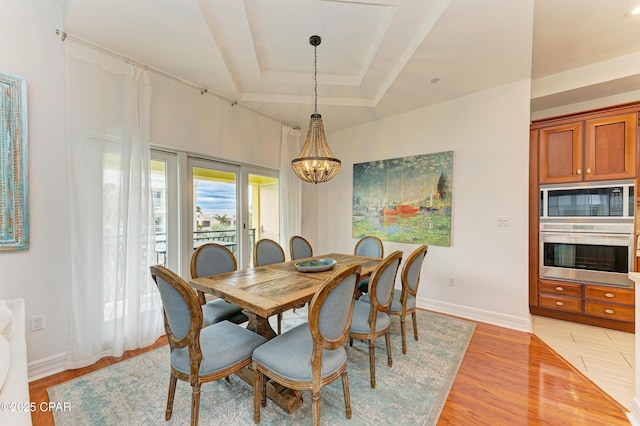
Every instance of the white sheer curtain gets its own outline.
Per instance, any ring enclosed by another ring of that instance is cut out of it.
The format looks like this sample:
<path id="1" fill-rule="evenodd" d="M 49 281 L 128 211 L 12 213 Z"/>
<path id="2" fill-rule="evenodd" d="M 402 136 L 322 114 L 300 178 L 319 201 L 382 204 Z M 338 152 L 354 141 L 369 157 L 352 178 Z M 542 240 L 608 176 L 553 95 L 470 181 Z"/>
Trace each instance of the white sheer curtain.
<path id="1" fill-rule="evenodd" d="M 291 168 L 291 160 L 295 158 L 300 152 L 300 131 L 282 123 L 281 138 L 280 163 L 279 168 L 280 205 L 280 237 L 282 245 L 289 259 L 289 242 L 290 236 L 301 234 L 302 188 L 302 183 L 299 178 L 295 175 Z"/>
<path id="2" fill-rule="evenodd" d="M 150 185 L 149 117 L 151 90 L 147 72 L 139 67 L 72 43 L 66 43 L 66 66 L 69 171 L 69 207 L 72 280 L 71 285 L 71 328 L 66 368 L 76 368 L 92 364 L 104 356 L 121 356 L 124 351 L 149 345 L 164 333 L 160 299 L 149 272 L 149 265 L 154 264 L 154 224 Z"/>

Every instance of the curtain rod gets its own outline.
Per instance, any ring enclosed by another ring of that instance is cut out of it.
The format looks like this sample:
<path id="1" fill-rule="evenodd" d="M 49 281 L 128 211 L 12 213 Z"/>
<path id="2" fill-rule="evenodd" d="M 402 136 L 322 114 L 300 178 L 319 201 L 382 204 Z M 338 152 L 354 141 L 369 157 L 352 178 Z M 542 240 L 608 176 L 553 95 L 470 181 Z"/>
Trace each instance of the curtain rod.
<path id="1" fill-rule="evenodd" d="M 215 92 L 213 92 L 207 88 L 162 70 L 120 54 L 91 42 L 85 40 L 71 35 L 61 30 L 57 29 L 55 31 L 60 38 L 62 42 L 69 40 L 82 45 L 93 49 L 129 64 L 136 65 L 161 76 L 171 80 L 188 86 L 195 89 L 199 90 L 201 95 L 209 94 L 229 102 L 232 107 L 239 105 L 250 110 L 262 115 L 273 119 L 296 130 L 300 130 L 300 126 L 291 124 L 284 120 L 278 117 L 257 109 Z"/>

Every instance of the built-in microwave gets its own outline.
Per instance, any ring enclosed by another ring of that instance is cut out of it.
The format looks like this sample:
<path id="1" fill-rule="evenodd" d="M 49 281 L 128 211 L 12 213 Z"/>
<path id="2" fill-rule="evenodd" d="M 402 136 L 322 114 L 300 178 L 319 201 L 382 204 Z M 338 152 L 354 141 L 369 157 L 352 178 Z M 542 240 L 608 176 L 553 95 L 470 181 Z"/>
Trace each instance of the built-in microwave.
<path id="1" fill-rule="evenodd" d="M 614 181 L 612 182 L 600 182 L 596 183 L 545 185 L 540 187 L 540 219 L 581 218 L 634 218 L 634 181 Z"/>

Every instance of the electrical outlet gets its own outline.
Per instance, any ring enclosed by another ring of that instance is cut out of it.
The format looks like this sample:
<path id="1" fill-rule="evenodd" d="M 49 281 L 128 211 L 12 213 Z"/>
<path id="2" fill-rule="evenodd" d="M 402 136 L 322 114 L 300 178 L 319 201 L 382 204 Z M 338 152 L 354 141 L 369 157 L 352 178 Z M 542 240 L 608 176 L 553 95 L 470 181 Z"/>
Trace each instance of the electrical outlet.
<path id="1" fill-rule="evenodd" d="M 41 314 L 40 315 L 36 315 L 31 317 L 31 330 L 32 332 L 42 330 L 44 329 L 44 316 L 45 315 Z"/>
<path id="2" fill-rule="evenodd" d="M 497 226 L 502 227 L 509 227 L 510 225 L 510 218 L 507 216 L 498 216 L 497 219 Z"/>

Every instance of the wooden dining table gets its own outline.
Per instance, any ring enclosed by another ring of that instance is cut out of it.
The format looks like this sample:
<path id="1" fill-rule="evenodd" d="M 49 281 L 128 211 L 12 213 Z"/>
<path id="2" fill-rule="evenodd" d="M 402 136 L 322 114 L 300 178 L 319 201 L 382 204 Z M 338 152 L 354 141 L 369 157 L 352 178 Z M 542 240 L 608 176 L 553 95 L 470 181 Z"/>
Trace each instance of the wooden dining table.
<path id="1" fill-rule="evenodd" d="M 381 262 L 380 258 L 338 253 L 327 253 L 319 256 L 240 270 L 192 279 L 189 284 L 196 289 L 215 296 L 241 307 L 249 320 L 247 328 L 269 339 L 277 336 L 267 319 L 273 316 L 311 301 L 315 293 L 329 277 L 345 267 L 356 264 L 361 266 L 361 278 L 369 276 Z M 302 404 L 302 396 L 299 391 L 283 387 L 270 381 L 267 385 L 267 395 L 290 414 Z M 332 259 L 337 262 L 332 269 L 320 272 L 301 272 L 296 269 L 295 263 L 312 259 Z M 253 381 L 252 369 L 246 368 L 237 374 L 252 385 Z"/>

